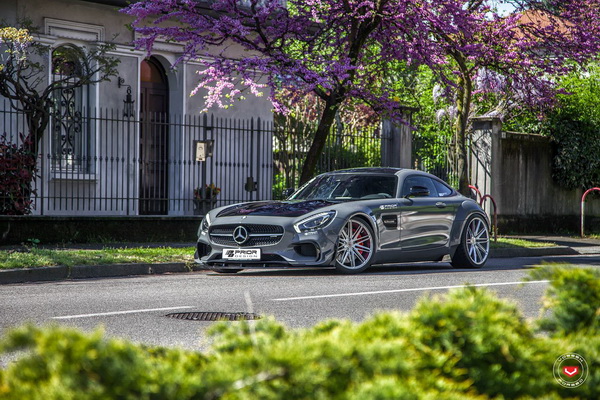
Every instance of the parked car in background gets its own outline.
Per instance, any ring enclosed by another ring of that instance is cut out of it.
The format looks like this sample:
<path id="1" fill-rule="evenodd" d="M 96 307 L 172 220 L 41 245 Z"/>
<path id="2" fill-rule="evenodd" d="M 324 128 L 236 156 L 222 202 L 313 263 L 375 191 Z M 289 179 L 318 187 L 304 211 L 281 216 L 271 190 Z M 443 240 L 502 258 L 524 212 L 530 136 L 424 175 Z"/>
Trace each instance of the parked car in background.
<path id="1" fill-rule="evenodd" d="M 446 183 L 433 175 L 416 170 L 392 168 L 359 168 L 329 172 L 315 177 L 284 201 L 256 201 L 220 207 L 207 213 L 200 224 L 195 261 L 205 267 L 220 272 L 235 272 L 248 268 L 332 267 L 343 273 L 358 273 L 375 264 L 421 261 L 440 261 L 449 254 L 453 267 L 482 268 L 489 257 L 489 221 L 486 214 L 475 201 L 460 194 Z"/>

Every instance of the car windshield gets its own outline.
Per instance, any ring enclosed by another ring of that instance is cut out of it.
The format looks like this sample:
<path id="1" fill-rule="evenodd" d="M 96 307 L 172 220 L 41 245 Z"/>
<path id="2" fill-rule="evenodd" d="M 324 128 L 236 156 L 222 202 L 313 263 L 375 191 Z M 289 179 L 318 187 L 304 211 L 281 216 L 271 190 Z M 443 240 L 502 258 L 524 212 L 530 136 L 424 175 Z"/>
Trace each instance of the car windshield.
<path id="1" fill-rule="evenodd" d="M 293 196 L 289 199 L 300 200 L 313 200 L 317 199 L 336 200 L 348 200 L 367 199 L 390 198 L 396 196 L 396 188 L 397 180 L 396 176 L 388 175 L 369 175 L 363 174 L 359 175 L 347 174 L 329 174 L 316 177 L 303 187 Z"/>

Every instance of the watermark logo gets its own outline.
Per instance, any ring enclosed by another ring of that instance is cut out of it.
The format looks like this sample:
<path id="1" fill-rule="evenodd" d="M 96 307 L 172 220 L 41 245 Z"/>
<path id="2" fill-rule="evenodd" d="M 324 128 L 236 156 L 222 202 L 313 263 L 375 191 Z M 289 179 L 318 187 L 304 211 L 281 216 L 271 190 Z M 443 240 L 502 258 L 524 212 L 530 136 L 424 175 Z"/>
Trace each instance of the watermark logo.
<path id="1" fill-rule="evenodd" d="M 559 384 L 567 388 L 575 388 L 581 386 L 587 378 L 589 374 L 589 370 L 587 362 L 581 355 L 574 353 L 567 353 L 558 357 L 554 364 L 553 369 L 554 377 Z"/>

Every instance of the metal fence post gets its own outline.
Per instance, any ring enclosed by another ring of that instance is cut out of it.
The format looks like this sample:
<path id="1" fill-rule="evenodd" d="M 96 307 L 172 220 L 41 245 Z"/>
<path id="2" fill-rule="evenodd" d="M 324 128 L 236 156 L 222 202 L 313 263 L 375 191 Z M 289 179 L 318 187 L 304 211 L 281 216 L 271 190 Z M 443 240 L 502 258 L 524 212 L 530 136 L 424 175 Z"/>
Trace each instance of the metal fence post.
<path id="1" fill-rule="evenodd" d="M 254 118 L 250 118 L 250 153 L 251 157 L 249 157 L 249 164 L 250 162 L 249 169 L 250 175 L 247 179 L 247 183 L 250 183 L 250 187 L 247 187 L 246 190 L 249 191 L 249 200 L 252 201 L 254 200 L 254 186 L 253 167 L 253 157 L 255 149 L 254 148 L 254 141 L 255 135 L 254 122 Z"/>
<path id="2" fill-rule="evenodd" d="M 262 122 L 260 116 L 257 119 L 257 138 L 256 167 L 256 186 L 257 198 L 258 200 L 261 196 L 258 195 L 259 191 L 259 185 L 264 182 L 264 176 L 261 180 L 262 171 L 262 167 L 261 163 L 262 159 L 261 155 L 262 155 L 260 143 L 261 143 L 261 124 Z"/>

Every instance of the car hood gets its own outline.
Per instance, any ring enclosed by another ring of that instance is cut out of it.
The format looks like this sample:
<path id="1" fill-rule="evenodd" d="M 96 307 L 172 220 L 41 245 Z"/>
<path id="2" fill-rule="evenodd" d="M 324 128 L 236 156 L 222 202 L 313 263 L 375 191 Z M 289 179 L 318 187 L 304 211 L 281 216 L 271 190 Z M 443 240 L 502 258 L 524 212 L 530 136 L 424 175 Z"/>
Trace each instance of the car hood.
<path id="1" fill-rule="evenodd" d="M 269 201 L 253 202 L 238 204 L 234 206 L 226 208 L 218 213 L 217 217 L 242 216 L 251 215 L 262 216 L 297 217 L 309 213 L 318 209 L 337 204 L 336 202 L 321 200 L 292 200 L 290 201 Z"/>

